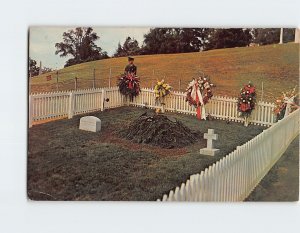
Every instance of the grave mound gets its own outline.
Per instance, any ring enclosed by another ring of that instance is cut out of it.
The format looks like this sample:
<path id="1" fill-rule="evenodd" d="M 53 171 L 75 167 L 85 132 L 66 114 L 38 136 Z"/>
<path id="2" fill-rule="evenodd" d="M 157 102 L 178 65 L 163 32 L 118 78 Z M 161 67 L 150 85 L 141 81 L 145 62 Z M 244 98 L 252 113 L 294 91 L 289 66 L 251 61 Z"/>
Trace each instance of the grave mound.
<path id="1" fill-rule="evenodd" d="M 134 120 L 130 123 L 128 127 L 120 131 L 121 136 L 131 141 L 138 143 L 144 143 L 170 149 L 173 148 L 181 148 L 200 140 L 201 139 L 201 135 L 200 131 L 192 131 L 181 122 L 176 119 L 172 120 L 164 115 L 157 114 L 159 115 L 148 116 L 146 112 L 138 118 Z"/>

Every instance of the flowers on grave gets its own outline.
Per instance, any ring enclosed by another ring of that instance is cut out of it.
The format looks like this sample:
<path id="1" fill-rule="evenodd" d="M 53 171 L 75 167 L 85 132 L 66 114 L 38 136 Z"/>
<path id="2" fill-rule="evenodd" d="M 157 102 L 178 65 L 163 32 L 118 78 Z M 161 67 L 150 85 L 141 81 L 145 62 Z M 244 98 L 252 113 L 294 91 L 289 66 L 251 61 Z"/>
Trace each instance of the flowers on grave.
<path id="1" fill-rule="evenodd" d="M 284 118 L 284 116 L 285 116 L 292 112 L 299 107 L 297 104 L 298 100 L 296 92 L 296 86 L 295 88 L 291 90 L 286 92 L 282 92 L 282 95 L 276 98 L 275 102 L 274 103 L 275 107 L 273 111 L 276 116 L 277 120 L 280 120 Z"/>
<path id="2" fill-rule="evenodd" d="M 215 85 L 211 83 L 209 77 L 205 76 L 201 76 L 199 77 L 195 79 L 195 78 L 189 83 L 187 88 L 186 91 L 186 102 L 190 103 L 189 104 L 189 105 L 194 106 L 197 110 L 197 118 L 200 119 L 206 119 L 204 104 L 205 105 L 213 95 L 212 90 L 211 88 L 215 86 Z"/>
<path id="3" fill-rule="evenodd" d="M 240 116 L 248 118 L 251 114 L 253 109 L 254 110 L 255 109 L 256 99 L 256 94 L 255 87 L 250 81 L 249 83 L 242 88 L 241 87 L 240 94 L 238 100 L 237 106 L 240 113 Z"/>
<path id="4" fill-rule="evenodd" d="M 211 88 L 215 86 L 215 85 L 211 83 L 209 77 L 201 77 L 201 76 L 197 78 L 192 80 L 188 85 L 187 89 L 186 90 L 186 101 L 188 104 L 197 108 L 206 104 L 213 95 L 212 90 Z"/>
<path id="5" fill-rule="evenodd" d="M 164 113 L 164 105 L 165 105 L 164 101 L 164 97 L 165 97 L 170 94 L 171 88 L 172 88 L 169 84 L 165 83 L 164 79 L 160 80 L 162 81 L 157 81 L 157 82 L 154 88 L 155 98 L 156 103 L 160 104 L 161 106 L 161 108 L 156 109 L 156 113 L 160 113 L 160 112 Z"/>
<path id="6" fill-rule="evenodd" d="M 135 97 L 139 95 L 140 91 L 140 81 L 139 77 L 138 77 L 133 74 L 129 73 L 124 75 L 123 75 L 119 78 L 118 83 L 119 90 L 122 95 L 129 96 L 130 100 L 133 100 L 133 97 Z"/>
<path id="7" fill-rule="evenodd" d="M 160 80 L 162 81 L 157 81 L 157 82 L 154 88 L 155 97 L 156 99 L 160 99 L 168 95 L 168 93 L 169 95 L 172 88 L 169 84 L 165 83 L 164 79 Z"/>

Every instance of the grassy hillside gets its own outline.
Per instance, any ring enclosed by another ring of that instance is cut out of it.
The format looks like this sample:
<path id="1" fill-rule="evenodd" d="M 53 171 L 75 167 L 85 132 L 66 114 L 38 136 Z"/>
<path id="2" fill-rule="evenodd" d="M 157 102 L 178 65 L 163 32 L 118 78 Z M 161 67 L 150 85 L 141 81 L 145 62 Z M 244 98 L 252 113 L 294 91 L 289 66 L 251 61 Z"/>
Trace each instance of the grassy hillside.
<path id="1" fill-rule="evenodd" d="M 173 86 L 175 90 L 179 90 L 179 80 L 181 80 L 181 91 L 185 90 L 188 83 L 193 77 L 197 77 L 202 72 L 210 76 L 213 83 L 218 86 L 214 89 L 214 95 L 237 96 L 242 85 L 250 80 L 257 86 L 258 96 L 260 99 L 262 82 L 264 87 L 264 99 L 270 101 L 272 98 L 272 93 L 278 93 L 294 87 L 299 83 L 299 44 L 289 43 L 281 45 L 272 45 L 257 47 L 250 47 L 212 50 L 204 52 L 177 54 L 168 54 L 154 55 L 136 56 L 135 63 L 138 68 L 138 74 L 141 78 L 141 83 L 142 87 L 151 87 L 155 82 L 155 80 L 163 78 Z M 59 70 L 59 90 L 69 90 L 74 89 L 74 77 L 78 77 L 78 88 L 92 88 L 93 73 L 95 68 L 96 87 L 108 86 L 111 67 L 112 77 L 111 84 L 116 86 L 117 77 L 122 73 L 127 62 L 127 57 L 122 57 L 90 62 L 72 66 Z M 31 92 L 37 92 L 52 91 L 56 90 L 56 73 L 52 71 L 52 81 L 46 81 L 46 74 L 32 78 L 31 83 Z"/>

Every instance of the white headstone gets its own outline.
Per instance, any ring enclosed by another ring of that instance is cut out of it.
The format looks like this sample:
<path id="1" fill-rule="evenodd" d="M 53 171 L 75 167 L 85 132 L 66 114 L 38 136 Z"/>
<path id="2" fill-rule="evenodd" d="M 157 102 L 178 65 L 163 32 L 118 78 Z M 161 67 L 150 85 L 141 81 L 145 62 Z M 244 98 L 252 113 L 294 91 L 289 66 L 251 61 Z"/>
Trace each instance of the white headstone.
<path id="1" fill-rule="evenodd" d="M 208 129 L 208 133 L 205 133 L 204 135 L 204 139 L 207 139 L 207 147 L 205 148 L 200 149 L 200 154 L 214 156 L 218 153 L 219 153 L 219 149 L 214 148 L 213 143 L 214 145 L 214 141 L 212 140 L 216 140 L 218 139 L 218 135 L 216 134 L 214 134 L 214 129 Z"/>
<path id="2" fill-rule="evenodd" d="M 85 116 L 80 119 L 80 122 L 79 129 L 93 132 L 97 132 L 101 130 L 101 120 L 98 118 L 94 116 Z"/>

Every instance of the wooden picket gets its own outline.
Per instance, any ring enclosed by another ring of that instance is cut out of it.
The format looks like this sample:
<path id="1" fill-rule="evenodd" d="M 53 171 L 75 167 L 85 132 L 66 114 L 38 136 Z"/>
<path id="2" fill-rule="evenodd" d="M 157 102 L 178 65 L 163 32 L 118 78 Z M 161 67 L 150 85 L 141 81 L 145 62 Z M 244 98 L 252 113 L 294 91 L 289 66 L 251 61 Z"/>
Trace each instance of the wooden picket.
<path id="1" fill-rule="evenodd" d="M 260 134 L 243 145 L 238 147 L 232 152 L 198 174 L 191 175 L 189 179 L 179 187 L 176 187 L 175 192 L 171 190 L 168 195 L 163 196 L 162 201 L 176 201 L 180 200 L 191 201 L 243 201 L 251 192 L 279 159 L 292 141 L 299 134 L 300 118 L 300 108 L 282 120 L 265 130 Z"/>
<path id="2" fill-rule="evenodd" d="M 142 89 L 140 94 L 131 101 L 127 98 L 121 95 L 117 87 L 112 87 L 110 88 L 103 88 L 79 90 L 67 92 L 59 92 L 32 94 L 29 99 L 29 126 L 31 126 L 32 122 L 50 118 L 65 117 L 71 118 L 75 115 L 124 106 L 131 106 L 153 108 L 151 109 L 163 107 L 155 101 L 155 95 L 153 89 L 145 88 Z M 240 122 L 244 122 L 244 119 L 239 117 L 239 114 L 237 110 L 237 99 L 233 98 L 216 96 L 212 98 L 206 106 L 206 113 L 218 119 Z M 168 111 L 194 115 L 196 114 L 195 108 L 189 105 L 185 100 L 185 93 L 174 91 L 165 98 L 165 104 L 164 109 Z M 251 115 L 250 123 L 267 126 L 271 126 L 275 121 L 273 112 L 274 106 L 272 103 L 258 102 L 255 109 Z"/>
<path id="3" fill-rule="evenodd" d="M 217 119 L 227 120 L 239 122 L 244 122 L 244 118 L 239 117 L 239 113 L 237 110 L 237 98 L 223 97 L 216 96 L 211 99 L 205 106 L 206 110 L 206 114 L 209 114 Z M 196 111 L 194 107 L 190 106 L 185 100 L 185 93 L 181 92 L 173 91 L 170 95 L 166 96 L 164 100 L 165 104 L 165 110 L 168 111 L 196 115 Z M 249 123 L 266 126 L 271 126 L 275 122 L 274 113 L 273 115 L 274 104 L 262 102 L 258 102 L 255 109 L 251 115 Z M 155 102 L 155 95 L 153 89 L 145 88 L 141 90 L 140 96 L 135 97 L 133 101 L 129 103 L 132 106 L 154 108 L 161 108 L 160 104 Z"/>

